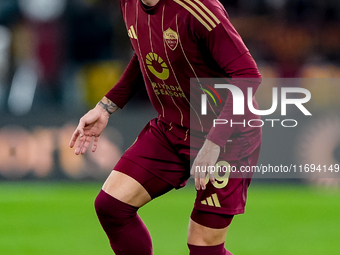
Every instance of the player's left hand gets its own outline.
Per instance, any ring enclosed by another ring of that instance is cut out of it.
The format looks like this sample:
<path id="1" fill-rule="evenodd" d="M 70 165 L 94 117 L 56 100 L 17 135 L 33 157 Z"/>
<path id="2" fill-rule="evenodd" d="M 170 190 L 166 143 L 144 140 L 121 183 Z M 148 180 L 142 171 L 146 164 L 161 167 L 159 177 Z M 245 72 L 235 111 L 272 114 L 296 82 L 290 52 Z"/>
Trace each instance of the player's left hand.
<path id="1" fill-rule="evenodd" d="M 196 158 L 192 166 L 191 171 L 191 175 L 195 178 L 195 182 L 196 190 L 201 190 L 199 189 L 205 190 L 206 188 L 206 175 L 209 174 L 209 178 L 211 183 L 215 183 L 214 173 L 210 171 L 211 172 L 208 172 L 209 166 L 215 166 L 216 163 L 220 154 L 220 146 L 216 144 L 209 140 L 205 140 L 205 141 Z M 208 170 L 206 172 L 198 171 L 198 169 L 204 169 Z"/>

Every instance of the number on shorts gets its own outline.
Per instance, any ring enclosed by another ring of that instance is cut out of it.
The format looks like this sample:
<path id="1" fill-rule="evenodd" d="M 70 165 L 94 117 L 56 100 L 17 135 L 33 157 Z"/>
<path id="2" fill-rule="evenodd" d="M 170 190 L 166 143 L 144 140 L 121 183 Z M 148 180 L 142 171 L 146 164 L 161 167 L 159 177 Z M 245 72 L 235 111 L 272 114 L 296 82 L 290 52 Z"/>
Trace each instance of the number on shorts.
<path id="1" fill-rule="evenodd" d="M 226 187 L 229 181 L 230 171 L 231 167 L 229 163 L 225 161 L 221 161 L 216 163 L 215 168 L 214 174 L 215 180 L 213 186 L 218 189 L 222 189 L 222 188 Z M 209 181 L 209 176 L 207 173 L 206 180 L 206 185 Z M 222 176 L 219 175 L 219 171 L 225 174 Z"/>

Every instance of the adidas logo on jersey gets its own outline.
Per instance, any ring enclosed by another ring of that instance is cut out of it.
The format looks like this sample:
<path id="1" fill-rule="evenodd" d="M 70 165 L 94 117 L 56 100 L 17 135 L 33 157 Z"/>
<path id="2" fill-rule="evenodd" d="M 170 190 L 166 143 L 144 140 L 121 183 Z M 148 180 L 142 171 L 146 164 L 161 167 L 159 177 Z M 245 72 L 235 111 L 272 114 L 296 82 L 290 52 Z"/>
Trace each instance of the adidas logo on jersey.
<path id="1" fill-rule="evenodd" d="M 219 200 L 216 193 L 215 193 L 210 196 L 206 198 L 207 199 L 201 201 L 201 204 L 215 207 L 221 207 Z"/>
<path id="2" fill-rule="evenodd" d="M 131 26 L 128 30 L 128 36 L 133 39 L 137 39 L 137 35 L 135 31 L 133 26 Z"/>

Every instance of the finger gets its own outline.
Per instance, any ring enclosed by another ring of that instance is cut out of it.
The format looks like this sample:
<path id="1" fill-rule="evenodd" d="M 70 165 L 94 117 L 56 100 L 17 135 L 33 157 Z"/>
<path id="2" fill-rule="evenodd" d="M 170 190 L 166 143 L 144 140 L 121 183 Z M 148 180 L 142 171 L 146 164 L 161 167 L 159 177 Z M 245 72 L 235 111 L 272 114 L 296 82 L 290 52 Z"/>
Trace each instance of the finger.
<path id="1" fill-rule="evenodd" d="M 200 175 L 200 171 L 197 171 L 196 164 L 194 161 L 192 168 L 191 169 L 191 174 L 194 178 L 195 182 L 195 187 L 197 191 L 200 190 L 201 186 L 200 188 L 200 183 L 199 179 Z"/>
<path id="2" fill-rule="evenodd" d="M 195 178 L 195 187 L 198 192 L 201 188 L 200 183 L 200 178 Z"/>
<path id="3" fill-rule="evenodd" d="M 213 184 L 215 181 L 215 176 L 214 176 L 215 174 L 212 169 L 208 174 L 209 174 L 209 181 Z"/>
<path id="4" fill-rule="evenodd" d="M 83 120 L 81 118 L 79 122 L 79 123 L 75 131 L 72 136 L 69 144 L 72 149 L 76 142 L 76 141 L 80 135 L 81 138 L 84 134 L 84 128 L 85 124 Z"/>
<path id="5" fill-rule="evenodd" d="M 201 178 L 199 179 L 200 185 L 202 190 L 205 190 L 206 189 L 205 178 Z"/>
<path id="6" fill-rule="evenodd" d="M 190 174 L 194 177 L 195 182 L 195 186 L 196 190 L 200 190 L 201 189 L 200 182 L 201 173 L 200 168 L 197 168 L 196 160 L 195 160 L 192 166 Z"/>
<path id="7" fill-rule="evenodd" d="M 86 137 L 84 136 L 80 136 L 79 141 L 78 139 L 78 144 L 75 150 L 75 154 L 78 155 L 79 155 L 85 142 Z"/>
<path id="8" fill-rule="evenodd" d="M 91 138 L 91 136 L 86 136 L 85 141 L 81 150 L 81 153 L 82 155 L 85 154 L 86 151 L 91 141 L 92 136 Z"/>
<path id="9" fill-rule="evenodd" d="M 70 148 L 73 148 L 79 135 L 80 135 L 80 132 L 76 129 L 74 133 L 73 133 L 69 143 Z"/>
<path id="10" fill-rule="evenodd" d="M 205 179 L 206 173 L 202 171 L 195 171 L 195 184 L 196 190 L 202 190 L 200 189 L 204 190 L 205 188 Z"/>
<path id="11" fill-rule="evenodd" d="M 92 148 L 92 152 L 95 152 L 97 148 L 99 137 L 95 137 L 94 140 Z"/>
<path id="12" fill-rule="evenodd" d="M 76 131 L 78 131 L 81 137 L 84 135 L 85 120 L 84 122 L 83 118 L 81 118 L 77 127 Z"/>

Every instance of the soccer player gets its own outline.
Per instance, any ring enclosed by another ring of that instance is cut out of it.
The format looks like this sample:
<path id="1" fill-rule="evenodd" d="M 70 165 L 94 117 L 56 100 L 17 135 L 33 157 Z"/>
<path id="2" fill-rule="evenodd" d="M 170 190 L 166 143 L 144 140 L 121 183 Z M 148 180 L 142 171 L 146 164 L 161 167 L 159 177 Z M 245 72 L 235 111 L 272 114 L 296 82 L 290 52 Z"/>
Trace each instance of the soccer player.
<path id="1" fill-rule="evenodd" d="M 231 24 L 224 8 L 217 0 L 120 0 L 121 9 L 131 43 L 135 53 L 120 80 L 103 98 L 95 107 L 82 117 L 70 141 L 70 148 L 79 140 L 75 150 L 75 154 L 84 154 L 94 137 L 92 152 L 96 150 L 99 137 L 106 125 L 111 114 L 120 109 L 145 85 L 149 97 L 159 116 L 148 123 L 134 143 L 124 154 L 104 184 L 95 202 L 96 211 L 101 224 L 109 239 L 113 251 L 118 255 L 152 255 L 151 238 L 144 224 L 137 214 L 138 208 L 169 191 L 183 187 L 191 173 L 195 178 L 195 184 L 197 195 L 190 219 L 187 242 L 191 255 L 232 254 L 224 248 L 226 233 L 234 215 L 244 213 L 247 191 L 251 175 L 245 175 L 239 171 L 230 174 L 230 178 L 223 178 L 213 173 L 207 174 L 197 170 L 196 166 L 231 165 L 239 170 L 243 166 L 251 166 L 257 163 L 262 134 L 261 129 L 246 124 L 249 119 L 259 119 L 245 107 L 244 115 L 233 115 L 233 96 L 227 89 L 219 94 L 223 106 L 217 107 L 209 103 L 209 110 L 215 114 L 201 115 L 201 97 L 191 96 L 196 89 L 202 91 L 210 88 L 201 82 L 201 78 L 222 77 L 226 78 L 246 95 L 247 88 L 252 87 L 254 93 L 260 83 L 260 75 L 254 61 L 239 35 Z M 233 125 L 212 125 L 213 118 L 234 121 Z M 190 78 L 194 78 L 195 82 L 190 84 Z M 255 97 L 252 104 L 257 107 Z"/>

